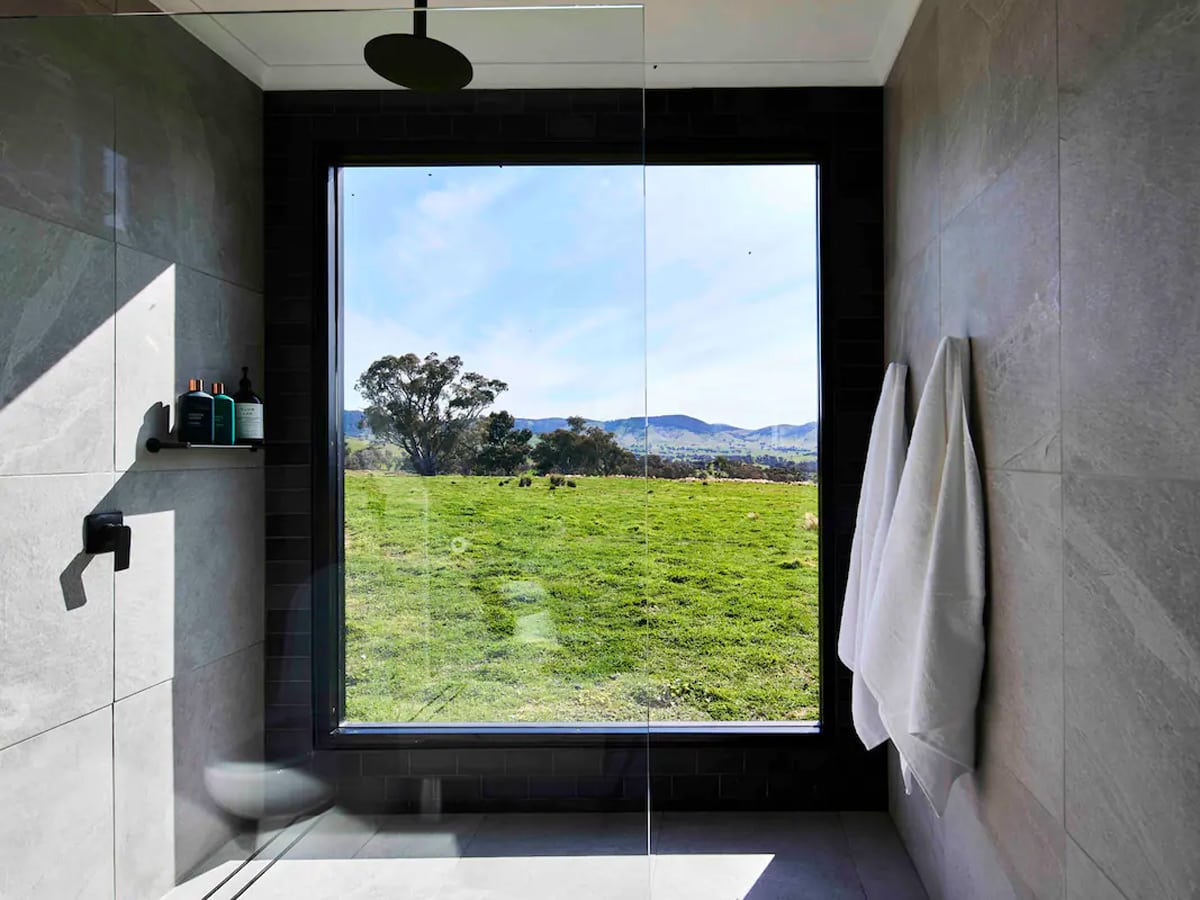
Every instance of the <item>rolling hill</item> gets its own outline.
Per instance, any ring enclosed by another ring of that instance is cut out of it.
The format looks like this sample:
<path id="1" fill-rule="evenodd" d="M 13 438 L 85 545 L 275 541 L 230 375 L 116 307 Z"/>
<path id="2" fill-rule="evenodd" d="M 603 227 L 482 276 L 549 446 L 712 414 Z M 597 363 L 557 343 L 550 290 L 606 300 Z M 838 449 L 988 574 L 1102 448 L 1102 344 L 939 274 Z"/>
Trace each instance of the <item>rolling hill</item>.
<path id="1" fill-rule="evenodd" d="M 721 423 L 708 423 L 688 415 L 667 415 L 648 418 L 636 417 L 603 421 L 588 420 L 588 424 L 599 426 L 612 433 L 621 446 L 640 454 L 646 452 L 648 437 L 649 451 L 670 459 L 723 455 L 756 458 L 771 456 L 789 460 L 815 459 L 817 452 L 817 422 L 811 422 L 800 425 L 780 424 L 757 429 L 748 429 Z M 516 428 L 529 428 L 536 436 L 567 427 L 566 417 L 516 418 Z M 346 437 L 369 437 L 369 430 L 360 425 L 362 411 L 351 410 L 343 412 L 343 426 Z"/>

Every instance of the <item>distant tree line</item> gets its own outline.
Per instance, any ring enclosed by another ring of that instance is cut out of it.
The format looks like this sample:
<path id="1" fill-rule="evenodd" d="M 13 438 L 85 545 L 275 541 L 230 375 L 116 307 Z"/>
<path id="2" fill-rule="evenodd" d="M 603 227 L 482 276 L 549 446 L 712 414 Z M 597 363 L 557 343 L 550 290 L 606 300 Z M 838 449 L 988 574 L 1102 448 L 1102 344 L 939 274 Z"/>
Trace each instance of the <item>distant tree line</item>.
<path id="1" fill-rule="evenodd" d="M 372 444 L 358 449 L 345 448 L 345 468 L 353 470 L 410 471 L 420 475 L 465 474 L 512 476 L 519 473 L 607 476 L 643 476 L 668 479 L 701 477 L 795 481 L 816 478 L 816 462 L 794 462 L 773 457 L 756 462 L 752 457 L 709 456 L 670 460 L 656 454 L 640 456 L 620 446 L 612 434 L 580 417 L 567 418 L 567 426 L 540 436 L 536 441 L 530 429 L 516 429 L 514 418 L 505 410 L 482 415 L 508 385 L 473 372 L 462 372 L 462 359 L 455 355 L 442 360 L 435 352 L 421 358 L 411 353 L 401 357 L 387 356 L 373 363 L 354 385 L 368 402 L 363 417 L 373 436 Z"/>

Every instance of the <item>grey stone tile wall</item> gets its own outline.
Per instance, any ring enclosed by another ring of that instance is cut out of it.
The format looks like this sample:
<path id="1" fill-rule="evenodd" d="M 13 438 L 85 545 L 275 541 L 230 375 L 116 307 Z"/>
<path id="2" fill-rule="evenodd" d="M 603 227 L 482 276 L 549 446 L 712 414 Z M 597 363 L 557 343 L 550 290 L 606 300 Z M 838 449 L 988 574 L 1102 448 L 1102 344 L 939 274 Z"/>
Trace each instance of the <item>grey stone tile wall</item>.
<path id="1" fill-rule="evenodd" d="M 259 91 L 169 20 L 111 19 L 113 5 L 80 1 L 38 5 L 36 12 L 95 13 L 46 19 L 0 19 L 0 403 L 0 796 L 5 798 L 0 896 L 159 898 L 183 872 L 230 837 L 235 826 L 213 808 L 202 786 L 203 768 L 212 759 L 262 751 L 264 454 L 148 456 L 145 438 L 161 433 L 163 413 L 191 376 L 235 382 L 244 364 L 263 377 L 261 103 Z M 113 557 L 82 554 L 82 519 L 90 512 L 120 509 L 133 530 L 132 566 L 114 574 Z"/>
<path id="2" fill-rule="evenodd" d="M 932 897 L 1186 898 L 1200 891 L 1196 853 L 1183 845 L 1200 833 L 1200 606 L 1200 531 L 1200 320 L 1197 303 L 1200 259 L 1200 7 L 1176 0 L 1007 0 L 924 0 L 885 89 L 887 163 L 887 347 L 891 357 L 908 363 L 919 388 L 940 335 L 972 338 L 975 432 L 986 474 L 989 532 L 988 658 L 981 705 L 979 771 L 959 782 L 942 820 L 917 796 L 905 796 L 893 765 L 890 810 Z M 937 229 L 928 228 L 930 207 L 939 209 Z"/>

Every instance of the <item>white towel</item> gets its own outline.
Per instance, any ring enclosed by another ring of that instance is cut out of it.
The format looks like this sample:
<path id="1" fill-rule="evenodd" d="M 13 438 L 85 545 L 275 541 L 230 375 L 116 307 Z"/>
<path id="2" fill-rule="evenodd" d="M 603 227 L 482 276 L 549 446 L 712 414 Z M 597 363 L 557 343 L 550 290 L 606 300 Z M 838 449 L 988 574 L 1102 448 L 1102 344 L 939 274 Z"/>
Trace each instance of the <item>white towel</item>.
<path id="1" fill-rule="evenodd" d="M 908 773 L 914 776 L 940 816 L 955 778 L 975 767 L 975 714 L 985 650 L 982 617 L 985 586 L 985 546 L 982 485 L 968 424 L 969 344 L 965 338 L 942 339 L 920 402 L 879 572 L 873 609 L 860 652 L 860 672 L 879 703 L 880 715 Z"/>
<path id="2" fill-rule="evenodd" d="M 863 638 L 871 610 L 884 545 L 892 515 L 905 458 L 908 437 L 904 411 L 907 367 L 893 362 L 887 367 L 880 399 L 873 420 L 851 551 L 850 567 L 839 635 L 838 656 L 852 672 L 852 709 L 855 728 L 864 745 L 870 749 L 886 740 L 888 735 L 878 711 L 878 701 L 866 685 L 859 670 Z"/>

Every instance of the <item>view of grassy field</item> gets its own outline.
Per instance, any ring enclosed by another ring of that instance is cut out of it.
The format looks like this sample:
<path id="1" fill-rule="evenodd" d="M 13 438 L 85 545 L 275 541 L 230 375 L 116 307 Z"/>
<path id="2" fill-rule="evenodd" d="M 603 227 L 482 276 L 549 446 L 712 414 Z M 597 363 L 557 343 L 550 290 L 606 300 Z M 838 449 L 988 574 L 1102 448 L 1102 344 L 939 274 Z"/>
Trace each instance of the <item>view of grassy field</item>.
<path id="1" fill-rule="evenodd" d="M 645 721 L 673 721 L 816 720 L 818 715 L 817 492 L 815 485 L 579 477 L 552 490 L 545 476 L 522 489 L 515 478 L 345 472 L 347 721 L 448 722 Z"/>

